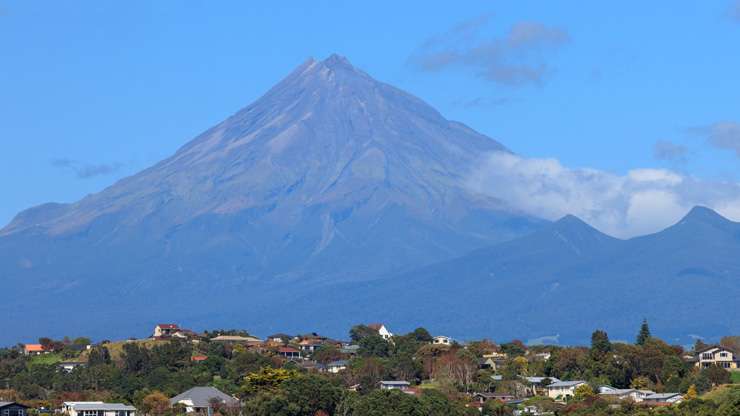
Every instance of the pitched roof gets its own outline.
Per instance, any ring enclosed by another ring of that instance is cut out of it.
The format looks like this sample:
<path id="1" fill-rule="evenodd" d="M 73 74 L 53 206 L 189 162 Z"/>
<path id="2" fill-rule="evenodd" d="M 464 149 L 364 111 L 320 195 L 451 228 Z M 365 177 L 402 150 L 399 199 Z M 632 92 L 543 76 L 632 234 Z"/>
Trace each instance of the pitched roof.
<path id="1" fill-rule="evenodd" d="M 406 386 L 410 385 L 410 383 L 406 381 L 393 381 L 383 380 L 385 381 L 380 381 L 379 383 L 384 385 L 399 386 Z"/>
<path id="2" fill-rule="evenodd" d="M 16 402 L 0 401 L 0 408 L 5 407 L 11 405 L 15 405 L 20 406 L 24 408 L 28 408 L 29 407 L 22 404 Z"/>
<path id="3" fill-rule="evenodd" d="M 45 350 L 42 344 L 25 344 L 24 347 L 25 351 L 30 352 L 42 352 Z"/>
<path id="4" fill-rule="evenodd" d="M 173 405 L 182 402 L 189 402 L 188 404 L 192 403 L 192 407 L 209 408 L 211 400 L 215 398 L 228 405 L 234 405 L 238 403 L 238 400 L 232 397 L 211 386 L 205 386 L 201 387 L 194 387 L 170 399 L 170 403 Z"/>
<path id="5" fill-rule="evenodd" d="M 279 353 L 300 353 L 300 351 L 296 349 L 289 347 L 280 347 L 278 350 Z"/>
<path id="6" fill-rule="evenodd" d="M 365 326 L 372 329 L 378 331 L 384 326 L 382 323 L 371 323 Z"/>
<path id="7" fill-rule="evenodd" d="M 136 411 L 136 408 L 133 406 L 120 403 L 98 403 L 88 402 L 86 403 L 77 403 L 72 405 L 72 408 L 76 411 L 92 411 L 96 410 L 101 411 Z"/>
<path id="8" fill-rule="evenodd" d="M 346 360 L 336 360 L 338 361 L 334 361 L 327 364 L 327 366 L 334 367 L 338 367 L 345 366 L 345 368 L 348 364 L 348 361 Z"/>
<path id="9" fill-rule="evenodd" d="M 656 394 L 652 394 L 645 397 L 645 400 L 664 400 L 672 398 L 677 396 L 681 396 L 681 394 L 679 393 L 654 393 Z"/>
<path id="10" fill-rule="evenodd" d="M 574 380 L 572 381 L 558 381 L 548 385 L 547 387 L 549 388 L 554 387 L 572 387 L 581 384 L 586 384 L 586 382 L 581 380 Z"/>
<path id="11" fill-rule="evenodd" d="M 177 329 L 180 327 L 176 324 L 159 324 L 156 326 L 162 329 Z"/>

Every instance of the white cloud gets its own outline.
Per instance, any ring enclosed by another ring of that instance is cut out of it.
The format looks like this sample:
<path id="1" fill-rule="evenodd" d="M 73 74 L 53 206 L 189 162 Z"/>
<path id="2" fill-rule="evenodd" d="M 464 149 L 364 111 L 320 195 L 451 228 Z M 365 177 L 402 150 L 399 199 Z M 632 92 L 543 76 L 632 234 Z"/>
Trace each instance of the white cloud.
<path id="1" fill-rule="evenodd" d="M 567 214 L 573 214 L 608 234 L 620 237 L 630 237 L 658 231 L 676 222 L 694 206 L 703 205 L 713 208 L 729 218 L 740 220 L 740 184 L 731 182 L 705 181 L 664 169 L 635 169 L 622 176 L 594 169 L 573 169 L 565 167 L 556 159 L 525 158 L 505 152 L 496 152 L 485 157 L 469 178 L 469 184 L 475 191 L 496 197 L 529 214 L 548 219 L 555 220 Z"/>

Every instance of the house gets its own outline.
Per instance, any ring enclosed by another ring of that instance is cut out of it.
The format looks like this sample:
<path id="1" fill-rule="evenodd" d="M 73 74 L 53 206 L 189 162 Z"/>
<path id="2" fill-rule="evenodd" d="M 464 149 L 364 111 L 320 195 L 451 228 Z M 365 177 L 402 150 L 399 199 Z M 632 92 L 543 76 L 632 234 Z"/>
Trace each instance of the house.
<path id="1" fill-rule="evenodd" d="M 358 345 L 347 345 L 340 348 L 340 353 L 348 355 L 355 355 L 359 352 L 360 346 Z"/>
<path id="2" fill-rule="evenodd" d="M 681 403 L 683 400 L 683 396 L 678 393 L 658 393 L 649 395 L 644 398 L 643 402 L 650 405 L 669 405 Z"/>
<path id="3" fill-rule="evenodd" d="M 86 364 L 82 362 L 70 361 L 66 361 L 68 362 L 61 362 L 57 364 L 57 365 L 59 369 L 68 373 L 73 371 L 75 368 L 84 366 Z"/>
<path id="4" fill-rule="evenodd" d="M 327 371 L 330 373 L 336 374 L 342 371 L 346 370 L 346 369 L 348 365 L 348 361 L 344 360 L 336 360 L 338 361 L 334 361 L 327 364 Z"/>
<path id="5" fill-rule="evenodd" d="M 381 390 L 398 390 L 405 391 L 410 388 L 410 383 L 406 381 L 380 381 L 379 386 Z"/>
<path id="6" fill-rule="evenodd" d="M 550 384 L 561 381 L 554 377 L 526 376 L 521 376 L 522 379 L 525 385 L 525 394 L 529 396 L 536 396 L 546 392 L 546 387 Z"/>
<path id="7" fill-rule="evenodd" d="M 301 351 L 298 350 L 291 347 L 279 347 L 277 353 L 281 356 L 288 359 L 300 359 L 301 357 Z"/>
<path id="8" fill-rule="evenodd" d="M 0 414 L 4 416 L 26 416 L 27 414 L 28 407 L 19 403 L 13 402 L 0 401 Z"/>
<path id="9" fill-rule="evenodd" d="M 319 339 L 313 338 L 305 339 L 301 340 L 298 345 L 301 351 L 309 354 L 314 352 L 323 345 L 324 341 Z"/>
<path id="10" fill-rule="evenodd" d="M 209 416 L 215 413 L 219 407 L 234 408 L 239 408 L 240 404 L 239 400 L 213 387 L 208 386 L 204 387 L 194 387 L 170 399 L 170 406 L 183 405 L 187 413 L 201 413 Z"/>
<path id="11" fill-rule="evenodd" d="M 136 416 L 136 408 L 129 405 L 118 403 L 107 403 L 95 401 L 90 402 L 63 402 L 62 412 L 70 416 Z"/>
<path id="12" fill-rule="evenodd" d="M 202 362 L 207 360 L 208 358 L 208 356 L 198 354 L 200 355 L 195 355 L 191 357 L 191 361 L 194 362 Z"/>
<path id="13" fill-rule="evenodd" d="M 386 328 L 384 324 L 380 323 L 371 323 L 373 324 L 369 324 L 366 326 L 378 332 L 379 335 L 386 340 L 390 340 L 393 336 L 393 334 Z"/>
<path id="14" fill-rule="evenodd" d="M 497 400 L 502 402 L 506 402 L 516 400 L 516 398 L 513 394 L 505 393 L 482 393 L 475 393 L 472 398 L 482 404 L 490 400 Z"/>
<path id="15" fill-rule="evenodd" d="M 734 351 L 728 348 L 720 346 L 710 346 L 696 352 L 695 367 L 702 369 L 715 365 L 724 368 L 728 370 L 737 369 L 740 358 Z"/>
<path id="16" fill-rule="evenodd" d="M 211 342 L 232 343 L 242 343 L 246 344 L 253 343 L 262 343 L 261 339 L 251 336 L 246 336 L 224 335 L 220 335 L 210 339 Z"/>
<path id="17" fill-rule="evenodd" d="M 41 344 L 25 344 L 24 347 L 24 354 L 27 355 L 36 355 L 45 354 L 49 352 L 49 351 L 44 348 Z"/>
<path id="18" fill-rule="evenodd" d="M 601 387 L 599 390 L 599 395 L 605 398 L 610 398 L 616 400 L 630 400 L 636 403 L 643 401 L 644 396 L 639 390 L 635 389 L 618 389 L 610 387 Z"/>
<path id="19" fill-rule="evenodd" d="M 497 371 L 497 364 L 495 360 L 491 358 L 483 358 L 479 359 L 479 368 L 482 369 L 490 369 L 494 371 Z"/>
<path id="20" fill-rule="evenodd" d="M 546 388 L 548 397 L 557 400 L 564 400 L 569 397 L 573 397 L 576 389 L 580 386 L 588 384 L 584 381 L 576 380 L 574 381 L 560 381 L 549 384 Z"/>
<path id="21" fill-rule="evenodd" d="M 453 341 L 453 339 L 449 337 L 445 336 L 435 336 L 434 338 L 433 336 L 432 344 L 437 345 L 452 345 Z"/>
<path id="22" fill-rule="evenodd" d="M 186 340 L 198 340 L 200 337 L 200 335 L 193 331 L 189 329 L 179 329 L 179 330 L 173 333 L 171 337 Z"/>
<path id="23" fill-rule="evenodd" d="M 168 338 L 170 337 L 180 330 L 179 326 L 176 324 L 159 324 L 154 327 L 153 338 Z"/>

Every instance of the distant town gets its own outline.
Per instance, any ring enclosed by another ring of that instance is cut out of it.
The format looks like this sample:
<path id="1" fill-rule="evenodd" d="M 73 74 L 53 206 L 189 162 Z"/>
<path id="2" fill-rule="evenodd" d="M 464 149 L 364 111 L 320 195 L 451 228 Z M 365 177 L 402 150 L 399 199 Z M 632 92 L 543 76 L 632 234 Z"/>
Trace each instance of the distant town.
<path id="1" fill-rule="evenodd" d="M 63 339 L 40 338 L 36 344 L 23 344 L 0 350 L 0 404 L 1 416 L 25 416 L 39 414 L 63 414 L 69 416 L 106 416 L 169 415 L 189 413 L 208 415 L 573 415 L 736 415 L 740 406 L 740 344 L 740 337 L 728 336 L 715 346 L 698 341 L 690 350 L 668 344 L 652 336 L 647 322 L 641 323 L 633 344 L 611 342 L 606 331 L 594 330 L 590 347 L 528 346 L 517 340 L 499 344 L 489 340 L 463 342 L 419 328 L 407 334 L 396 334 L 383 323 L 358 324 L 349 330 L 347 340 L 336 340 L 314 333 L 294 335 L 278 333 L 262 338 L 243 330 L 192 331 L 174 323 L 157 324 L 148 338 L 92 343 L 89 338 Z"/>

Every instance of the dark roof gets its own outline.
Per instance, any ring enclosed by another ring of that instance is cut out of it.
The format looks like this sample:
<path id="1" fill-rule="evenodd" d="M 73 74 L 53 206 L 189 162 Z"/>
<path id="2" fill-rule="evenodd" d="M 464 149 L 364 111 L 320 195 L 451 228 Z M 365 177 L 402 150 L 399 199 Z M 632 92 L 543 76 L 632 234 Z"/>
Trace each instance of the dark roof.
<path id="1" fill-rule="evenodd" d="M 211 399 L 215 398 L 228 405 L 234 405 L 238 403 L 238 400 L 228 395 L 213 387 L 207 386 L 202 387 L 194 387 L 170 399 L 170 403 L 173 405 L 183 401 L 188 401 L 192 402 L 194 407 L 203 408 L 209 408 Z"/>
<path id="2" fill-rule="evenodd" d="M 709 350 L 717 348 L 718 349 L 723 349 L 735 353 L 733 354 L 737 354 L 737 352 L 733 349 L 725 346 L 719 345 L 711 345 L 695 352 L 696 354 L 700 354 Z"/>
<path id="3" fill-rule="evenodd" d="M 157 326 L 161 328 L 162 329 L 177 329 L 180 327 L 176 324 L 158 324 Z"/>
<path id="4" fill-rule="evenodd" d="M 10 406 L 10 405 L 14 405 L 19 406 L 24 408 L 28 408 L 28 406 L 15 402 L 10 402 L 0 401 L 0 408 Z"/>

